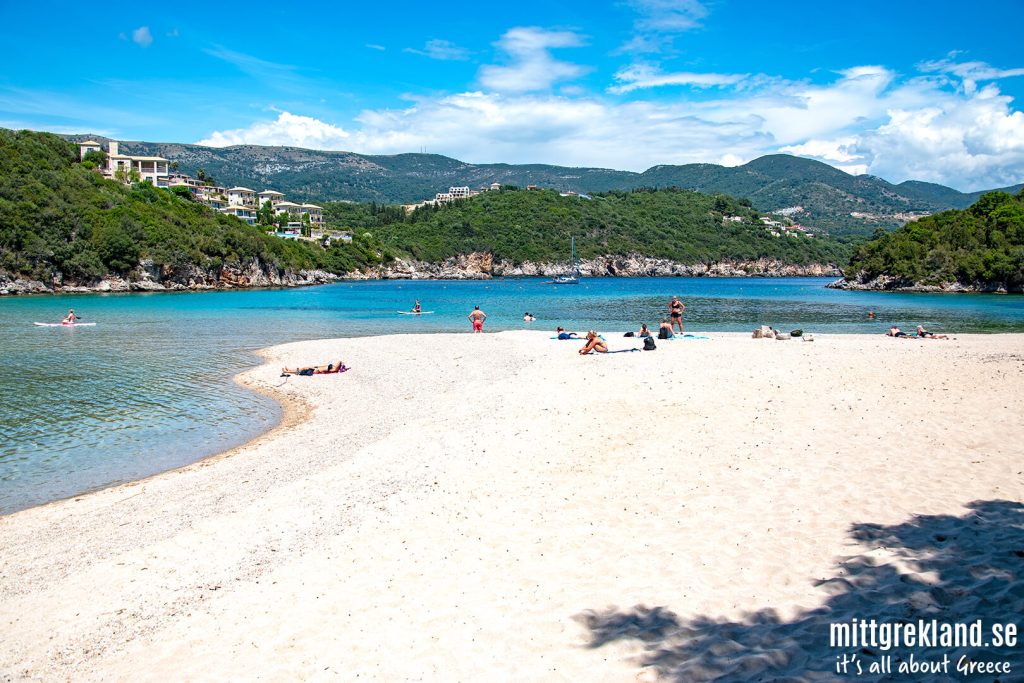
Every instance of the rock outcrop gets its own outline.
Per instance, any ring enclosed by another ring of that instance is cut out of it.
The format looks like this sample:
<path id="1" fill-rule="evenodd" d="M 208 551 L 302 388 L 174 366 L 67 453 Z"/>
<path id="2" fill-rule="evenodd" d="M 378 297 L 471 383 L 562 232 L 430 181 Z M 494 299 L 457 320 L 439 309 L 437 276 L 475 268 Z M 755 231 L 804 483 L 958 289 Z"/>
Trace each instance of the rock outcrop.
<path id="1" fill-rule="evenodd" d="M 890 291 L 928 293 L 1024 293 L 1024 287 L 1008 287 L 1006 283 L 998 282 L 980 282 L 967 284 L 956 281 L 936 283 L 923 283 L 904 278 L 886 275 L 880 275 L 870 279 L 863 275 L 858 275 L 851 278 L 843 278 L 830 283 L 826 287 L 836 289 L 866 291 Z"/>
<path id="2" fill-rule="evenodd" d="M 605 256 L 580 262 L 580 270 L 583 277 L 739 277 L 756 276 L 765 277 L 840 276 L 842 271 L 834 264 L 793 265 L 772 259 L 745 260 L 726 260 L 708 263 L 684 264 L 666 259 L 631 254 L 622 256 Z M 523 277 L 534 276 L 551 277 L 569 272 L 572 267 L 567 263 L 539 263 L 527 262 L 515 264 L 508 260 L 494 261 L 490 253 L 472 253 L 447 259 L 439 264 L 400 259 L 388 264 L 363 271 L 344 275 L 344 279 L 439 279 L 444 280 L 487 279 L 493 277 Z"/>
<path id="3" fill-rule="evenodd" d="M 55 293 L 119 292 L 140 291 L 196 291 L 217 289 L 302 286 L 328 283 L 338 279 L 338 275 L 320 270 L 278 270 L 254 259 L 246 263 L 226 264 L 218 269 L 206 270 L 194 265 L 179 268 L 157 267 L 150 261 L 143 261 L 125 277 L 111 275 L 92 281 L 85 282 L 67 281 L 58 278 L 50 284 L 36 280 L 17 278 L 0 273 L 0 295 Z"/>

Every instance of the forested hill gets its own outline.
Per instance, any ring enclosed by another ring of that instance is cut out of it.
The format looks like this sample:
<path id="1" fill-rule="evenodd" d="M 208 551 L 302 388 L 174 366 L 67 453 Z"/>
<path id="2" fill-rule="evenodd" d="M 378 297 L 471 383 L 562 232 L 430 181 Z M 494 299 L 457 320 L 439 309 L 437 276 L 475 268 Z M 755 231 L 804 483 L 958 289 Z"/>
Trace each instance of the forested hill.
<path id="1" fill-rule="evenodd" d="M 937 289 L 972 291 L 1023 291 L 1024 287 L 1024 189 L 1014 195 L 1004 192 L 993 192 L 984 195 L 968 210 L 953 210 L 930 216 L 883 235 L 857 249 L 846 271 L 846 287 L 869 289 Z"/>
<path id="2" fill-rule="evenodd" d="M 480 187 L 496 182 L 524 187 L 531 184 L 565 191 L 594 192 L 652 187 L 675 187 L 748 198 L 763 212 L 802 206 L 792 217 L 801 223 L 830 230 L 834 235 L 853 234 L 868 236 L 878 227 L 896 228 L 912 213 L 928 213 L 970 206 L 982 193 L 963 193 L 937 184 L 909 181 L 895 185 L 874 176 L 853 176 L 820 162 L 786 155 L 770 155 L 737 167 L 700 164 L 654 166 L 643 173 L 597 168 L 578 168 L 544 165 L 472 164 L 433 154 L 407 154 L 376 156 L 285 147 L 238 146 L 217 148 L 171 143 L 121 142 L 121 150 L 127 153 L 160 155 L 179 163 L 181 170 L 194 174 L 200 168 L 223 184 L 277 189 L 296 199 L 314 201 L 343 200 L 385 203 L 416 203 L 452 186 Z M 1021 187 L 1003 188 L 1014 193 Z"/>
<path id="3" fill-rule="evenodd" d="M 409 254 L 419 260 L 434 262 L 469 252 L 490 252 L 496 260 L 539 263 L 568 261 L 571 237 L 575 237 L 579 258 L 632 254 L 671 260 L 683 264 L 712 263 L 728 259 L 739 260 L 773 259 L 794 265 L 844 263 L 853 248 L 831 238 L 773 235 L 758 219 L 759 214 L 744 201 L 721 195 L 713 196 L 676 189 L 621 191 L 595 194 L 590 197 L 562 196 L 554 190 L 518 190 L 504 189 L 445 205 L 420 207 L 402 221 L 381 220 L 368 223 L 365 212 L 360 220 L 353 205 L 328 205 L 327 215 L 338 224 L 361 222 L 391 251 Z"/>
<path id="4" fill-rule="evenodd" d="M 339 272 L 358 265 L 347 252 L 321 249 L 320 245 L 283 240 L 267 235 L 265 231 L 144 183 L 133 188 L 105 178 L 78 160 L 78 147 L 52 134 L 0 129 L 0 280 L 24 280 L 46 284 L 88 285 L 112 274 L 135 280 L 148 274 L 152 283 L 190 283 L 216 287 L 226 270 L 281 283 L 303 270 L 320 269 Z"/>

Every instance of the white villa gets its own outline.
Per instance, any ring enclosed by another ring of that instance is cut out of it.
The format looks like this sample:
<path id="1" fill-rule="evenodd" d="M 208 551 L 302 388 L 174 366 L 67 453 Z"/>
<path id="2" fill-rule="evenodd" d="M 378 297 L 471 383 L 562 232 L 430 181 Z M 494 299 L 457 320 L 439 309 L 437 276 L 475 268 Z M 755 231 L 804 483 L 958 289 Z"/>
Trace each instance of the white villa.
<path id="1" fill-rule="evenodd" d="M 275 205 L 284 200 L 284 194 L 276 191 L 267 189 L 257 194 L 258 200 L 258 204 L 261 208 L 267 201 L 271 201 L 271 205 Z"/>
<path id="2" fill-rule="evenodd" d="M 310 225 L 316 227 L 322 227 L 323 223 L 322 207 L 312 204 L 305 203 L 301 204 L 287 201 L 279 201 L 273 204 L 275 215 L 287 214 L 290 222 L 295 222 L 301 225 L 303 214 L 308 214 Z"/>
<path id="3" fill-rule="evenodd" d="M 110 141 L 108 145 L 107 164 L 101 171 L 105 177 L 118 178 L 118 171 L 123 171 L 129 183 L 133 171 L 138 174 L 138 178 L 143 181 L 148 181 L 158 187 L 169 187 L 169 161 L 163 157 L 149 156 L 135 156 L 119 154 L 118 141 Z M 101 145 L 95 141 L 89 140 L 80 144 L 80 158 L 84 158 L 87 153 L 103 151 Z"/>
<path id="4" fill-rule="evenodd" d="M 255 191 L 248 188 L 240 187 L 234 187 L 227 190 L 227 197 L 230 204 L 240 206 L 255 207 L 257 199 Z"/>
<path id="5" fill-rule="evenodd" d="M 217 209 L 222 213 L 235 216 L 242 220 L 250 225 L 256 225 L 257 219 L 256 210 L 253 206 L 230 205 Z"/>

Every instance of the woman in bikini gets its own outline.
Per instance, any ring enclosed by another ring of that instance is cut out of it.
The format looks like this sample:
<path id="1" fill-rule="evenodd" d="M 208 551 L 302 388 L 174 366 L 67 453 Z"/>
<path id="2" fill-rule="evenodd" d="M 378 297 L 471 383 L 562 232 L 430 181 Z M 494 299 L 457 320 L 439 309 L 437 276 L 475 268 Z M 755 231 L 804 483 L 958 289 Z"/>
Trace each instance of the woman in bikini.
<path id="1" fill-rule="evenodd" d="M 674 296 L 668 306 L 669 309 L 672 326 L 678 325 L 679 333 L 681 336 L 683 333 L 682 316 L 686 306 L 680 301 L 678 296 Z"/>
<path id="2" fill-rule="evenodd" d="M 326 374 L 332 374 L 347 371 L 343 361 L 339 360 L 322 366 L 311 366 L 298 368 L 282 368 L 282 375 L 303 375 Z"/>
<path id="3" fill-rule="evenodd" d="M 578 353 L 582 355 L 586 355 L 592 352 L 607 353 L 608 349 L 606 343 L 594 330 L 589 330 L 586 336 L 587 342 L 585 346 L 579 349 Z"/>

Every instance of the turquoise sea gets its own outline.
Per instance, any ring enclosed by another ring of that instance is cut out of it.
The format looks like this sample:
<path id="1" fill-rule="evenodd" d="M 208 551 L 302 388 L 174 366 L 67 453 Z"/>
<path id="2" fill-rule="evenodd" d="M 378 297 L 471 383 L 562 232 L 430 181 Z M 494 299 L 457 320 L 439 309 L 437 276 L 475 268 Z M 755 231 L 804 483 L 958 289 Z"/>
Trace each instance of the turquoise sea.
<path id="1" fill-rule="evenodd" d="M 0 299 L 0 514 L 177 467 L 242 443 L 273 426 L 280 416 L 276 403 L 232 384 L 232 375 L 259 362 L 252 352 L 264 346 L 305 339 L 400 333 L 469 331 L 466 315 L 477 303 L 488 315 L 486 331 L 530 328 L 617 331 L 658 323 L 672 294 L 684 297 L 687 330 L 748 331 L 761 324 L 819 332 L 881 334 L 893 322 L 908 330 L 919 324 L 943 332 L 1024 332 L 1024 296 L 859 293 L 824 289 L 828 279 L 605 278 L 584 280 L 580 285 L 555 287 L 537 279 L 449 282 L 370 281 L 298 289 L 219 292 L 45 296 Z M 58 322 L 70 307 L 96 327 L 38 328 L 32 322 Z M 417 297 L 432 316 L 401 316 L 396 311 L 410 309 Z M 536 315 L 536 323 L 522 323 L 526 310 Z M 875 322 L 866 320 L 869 309 L 878 313 Z"/>

